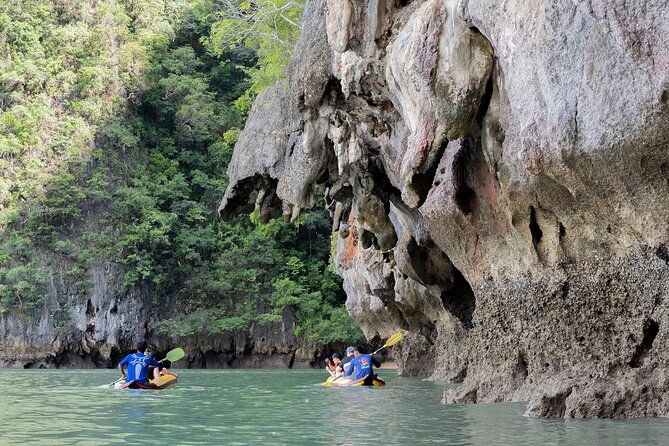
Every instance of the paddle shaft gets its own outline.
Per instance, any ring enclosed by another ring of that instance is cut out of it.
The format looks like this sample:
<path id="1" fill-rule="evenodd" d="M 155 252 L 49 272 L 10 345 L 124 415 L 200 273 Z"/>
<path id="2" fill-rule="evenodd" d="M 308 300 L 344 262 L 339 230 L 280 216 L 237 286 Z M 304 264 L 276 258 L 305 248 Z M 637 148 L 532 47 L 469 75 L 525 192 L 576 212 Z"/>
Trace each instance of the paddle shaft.
<path id="1" fill-rule="evenodd" d="M 372 356 L 380 351 L 385 348 L 394 345 L 403 339 L 403 333 L 401 332 L 397 332 L 389 338 L 388 339 L 384 345 L 372 353 Z"/>
<path id="2" fill-rule="evenodd" d="M 387 345 L 385 345 L 381 347 L 375 351 L 371 354 L 372 356 L 376 354 L 380 351 L 387 347 Z"/>
<path id="3" fill-rule="evenodd" d="M 119 383 L 125 380 L 125 377 L 122 377 L 113 382 L 108 385 L 110 386 L 114 386 L 118 383 Z"/>

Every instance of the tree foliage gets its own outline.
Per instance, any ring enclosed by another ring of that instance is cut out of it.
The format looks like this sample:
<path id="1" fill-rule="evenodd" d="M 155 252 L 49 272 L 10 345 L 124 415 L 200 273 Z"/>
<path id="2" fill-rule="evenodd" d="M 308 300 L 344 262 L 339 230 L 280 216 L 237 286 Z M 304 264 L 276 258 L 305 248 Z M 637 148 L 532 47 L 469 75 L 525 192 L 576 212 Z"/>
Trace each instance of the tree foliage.
<path id="1" fill-rule="evenodd" d="M 235 104 L 245 113 L 249 111 L 255 97 L 266 88 L 286 76 L 286 69 L 301 30 L 301 23 L 305 0 L 260 0 L 254 1 L 222 0 L 217 15 L 218 20 L 211 26 L 211 35 L 204 41 L 218 54 L 235 47 L 243 46 L 255 50 L 258 58 L 258 65 L 244 69 L 250 79 L 250 86 Z"/>
<path id="2" fill-rule="evenodd" d="M 177 301 L 176 311 L 153 324 L 154 329 L 178 335 L 242 333 L 259 324 L 277 328 L 287 314 L 295 318 L 295 335 L 304 336 L 311 342 L 354 341 L 362 336 L 344 310 L 341 283 L 329 264 L 331 232 L 324 209 L 310 213 L 297 226 L 273 220 L 264 225 L 244 215 L 231 222 L 220 221 L 215 209 L 228 182 L 226 171 L 244 114 L 234 102 L 249 92 L 257 92 L 272 79 L 282 76 L 298 32 L 303 3 L 284 1 L 250 2 L 165 0 L 136 2 L 131 0 L 2 2 L 0 6 L 0 268 L 0 313 L 19 310 L 29 316 L 37 311 L 50 311 L 60 324 L 67 324 L 68 304 L 62 301 L 47 309 L 46 286 L 60 272 L 84 301 L 91 288 L 92 269 L 108 261 L 123 266 L 125 286 L 149 289 L 156 305 Z"/>

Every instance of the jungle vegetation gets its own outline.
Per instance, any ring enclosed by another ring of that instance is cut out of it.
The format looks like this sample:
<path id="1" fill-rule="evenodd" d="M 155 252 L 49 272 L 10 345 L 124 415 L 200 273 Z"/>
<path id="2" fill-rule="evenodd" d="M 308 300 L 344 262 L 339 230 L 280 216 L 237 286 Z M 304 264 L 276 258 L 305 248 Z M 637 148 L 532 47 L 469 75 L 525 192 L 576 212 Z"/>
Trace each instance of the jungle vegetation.
<path id="1" fill-rule="evenodd" d="M 227 185 L 226 170 L 238 135 L 255 96 L 274 82 L 281 81 L 300 30 L 303 1 L 169 0 L 64 0 L 58 1 L 32 0 L 0 3 L 0 273 L 0 314 L 11 312 L 33 319 L 39 311 L 50 311 L 62 325 L 68 323 L 68 304 L 48 302 L 47 284 L 57 275 L 64 276 L 81 300 L 91 291 L 93 267 L 108 262 L 122 266 L 124 286 L 150 288 L 154 306 L 176 298 L 180 314 L 153 322 L 152 329 L 185 336 L 201 333 L 245 332 L 251 324 L 279 322 L 288 309 L 296 320 L 295 334 L 314 344 L 358 341 L 363 335 L 346 313 L 341 281 L 332 270 L 330 218 L 321 206 L 290 224 L 275 219 L 263 225 L 254 214 L 238 216 L 232 221 L 222 221 L 215 211 Z"/>

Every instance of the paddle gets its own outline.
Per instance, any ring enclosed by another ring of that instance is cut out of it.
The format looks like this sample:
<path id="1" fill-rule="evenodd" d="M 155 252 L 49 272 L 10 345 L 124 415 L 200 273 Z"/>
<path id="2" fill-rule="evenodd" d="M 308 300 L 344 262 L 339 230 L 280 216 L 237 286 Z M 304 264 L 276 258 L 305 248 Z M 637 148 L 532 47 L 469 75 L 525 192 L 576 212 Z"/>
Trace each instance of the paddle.
<path id="1" fill-rule="evenodd" d="M 167 353 L 166 356 L 161 362 L 166 360 L 172 362 L 173 362 L 177 361 L 181 359 L 185 356 L 185 351 L 181 348 L 175 348 Z"/>
<path id="2" fill-rule="evenodd" d="M 123 376 L 115 381 L 109 384 L 108 386 L 113 387 L 118 383 L 123 382 L 125 379 Z"/>
<path id="3" fill-rule="evenodd" d="M 372 357 L 374 355 L 383 349 L 394 345 L 403 339 L 403 334 L 401 331 L 394 334 L 390 337 L 389 337 L 384 345 L 372 353 Z"/>

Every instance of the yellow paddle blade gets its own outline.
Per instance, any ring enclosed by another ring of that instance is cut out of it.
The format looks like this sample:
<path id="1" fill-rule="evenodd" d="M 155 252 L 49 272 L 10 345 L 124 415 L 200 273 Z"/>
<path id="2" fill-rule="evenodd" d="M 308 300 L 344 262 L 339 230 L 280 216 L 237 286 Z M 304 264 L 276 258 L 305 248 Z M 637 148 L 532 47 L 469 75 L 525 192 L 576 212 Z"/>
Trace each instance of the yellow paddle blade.
<path id="1" fill-rule="evenodd" d="M 388 339 L 384 345 L 383 347 L 387 347 L 391 346 L 395 344 L 403 339 L 403 334 L 401 331 L 394 334 L 390 337 Z"/>

